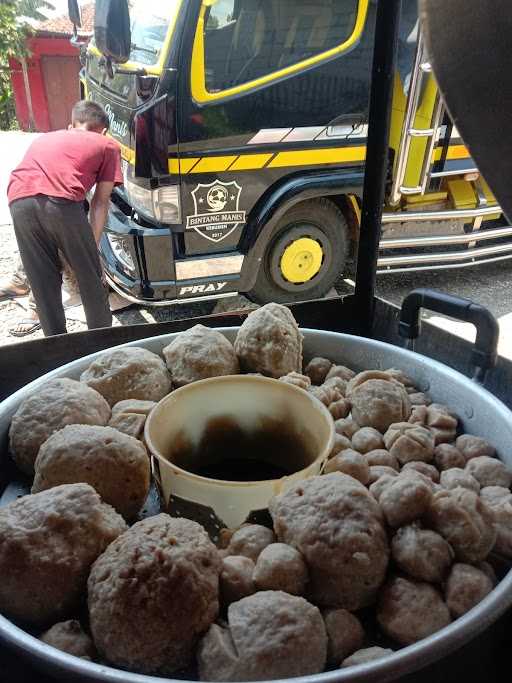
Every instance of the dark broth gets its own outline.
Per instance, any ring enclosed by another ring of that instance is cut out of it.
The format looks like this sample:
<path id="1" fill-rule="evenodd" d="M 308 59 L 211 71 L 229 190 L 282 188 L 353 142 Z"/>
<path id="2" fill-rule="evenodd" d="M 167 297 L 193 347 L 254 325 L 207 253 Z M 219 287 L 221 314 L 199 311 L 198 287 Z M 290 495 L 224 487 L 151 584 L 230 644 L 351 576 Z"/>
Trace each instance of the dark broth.
<path id="1" fill-rule="evenodd" d="M 314 460 L 311 447 L 297 431 L 281 420 L 266 419 L 256 428 L 250 432 L 242 429 L 236 421 L 228 417 L 214 418 L 208 422 L 198 447 L 194 448 L 186 439 L 180 438 L 175 442 L 172 456 L 172 460 L 178 467 L 194 474 L 212 479 L 234 481 L 257 481 L 281 478 L 305 468 Z"/>

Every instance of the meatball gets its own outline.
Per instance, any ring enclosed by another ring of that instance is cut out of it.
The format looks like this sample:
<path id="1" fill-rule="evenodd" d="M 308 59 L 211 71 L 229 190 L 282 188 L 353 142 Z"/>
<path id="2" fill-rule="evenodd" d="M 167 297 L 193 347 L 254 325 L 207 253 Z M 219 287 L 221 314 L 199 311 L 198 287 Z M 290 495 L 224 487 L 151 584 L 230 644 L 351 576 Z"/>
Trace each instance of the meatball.
<path id="1" fill-rule="evenodd" d="M 413 409 L 409 422 L 420 424 L 428 428 L 433 435 L 436 446 L 442 443 L 450 443 L 455 440 L 458 421 L 456 416 L 445 406 L 438 404 L 432 404 L 427 407 L 423 406 L 419 406 Z"/>
<path id="2" fill-rule="evenodd" d="M 309 392 L 325 405 L 327 407 L 338 401 L 341 401 L 347 404 L 346 413 L 347 415 L 350 410 L 349 404 L 346 402 L 341 393 L 335 386 L 325 384 L 318 387 L 314 386 L 310 387 Z"/>
<path id="3" fill-rule="evenodd" d="M 291 384 L 300 388 L 304 390 L 308 390 L 311 385 L 311 381 L 309 377 L 293 371 L 282 377 L 278 379 L 285 383 Z"/>
<path id="4" fill-rule="evenodd" d="M 389 467 L 397 471 L 401 468 L 396 457 L 390 454 L 387 450 L 383 449 L 377 449 L 366 453 L 365 457 L 367 462 L 370 467 L 375 466 L 382 466 Z"/>
<path id="5" fill-rule="evenodd" d="M 35 462 L 40 446 L 52 434 L 67 425 L 74 424 L 106 425 L 110 418 L 110 407 L 102 396 L 96 391 L 75 380 L 64 378 L 49 381 L 23 401 L 12 418 L 9 435 L 11 453 L 17 465 L 25 474 L 33 475 Z"/>
<path id="6" fill-rule="evenodd" d="M 137 347 L 116 348 L 103 353 L 80 375 L 80 380 L 100 393 L 106 399 L 111 407 L 122 400 L 131 399 L 159 401 L 171 391 L 171 380 L 164 363 L 160 356 L 146 349 Z"/>
<path id="7" fill-rule="evenodd" d="M 432 401 L 428 394 L 422 392 L 418 392 L 414 391 L 415 392 L 409 393 L 409 399 L 412 406 L 416 406 L 421 405 L 426 406 L 431 405 Z"/>
<path id="8" fill-rule="evenodd" d="M 347 395 L 352 405 L 352 417 L 361 427 L 368 426 L 373 427 L 383 433 L 394 423 L 401 422 L 408 419 L 411 411 L 410 401 L 403 385 L 393 381 L 378 379 L 370 379 L 358 385 L 351 391 L 347 390 Z"/>
<path id="9" fill-rule="evenodd" d="M 480 489 L 480 483 L 468 472 L 458 468 L 453 468 L 441 472 L 440 481 L 441 486 L 446 489 L 464 488 L 478 493 Z"/>
<path id="10" fill-rule="evenodd" d="M 401 577 L 393 577 L 384 587 L 381 593 L 377 610 L 377 619 L 385 634 L 392 638 L 402 645 L 408 645 L 416 642 L 434 633 L 449 624 L 451 620 L 448 608 L 439 592 L 430 584 Z"/>
<path id="11" fill-rule="evenodd" d="M 394 475 L 385 474 L 381 476 L 369 486 L 369 490 L 372 496 L 378 501 L 380 501 L 380 498 L 386 487 L 393 482 L 398 475 L 398 473 L 394 471 Z"/>
<path id="12" fill-rule="evenodd" d="M 379 499 L 379 502 L 387 522 L 392 527 L 396 528 L 412 522 L 421 517 L 428 510 L 432 496 L 432 492 L 428 485 L 418 478 L 400 475 L 389 485 L 385 487 Z"/>
<path id="13" fill-rule="evenodd" d="M 220 577 L 220 592 L 222 604 L 226 606 L 254 593 L 256 589 L 253 578 L 253 574 L 255 566 L 252 560 L 243 556 L 227 556 L 222 561 L 222 567 Z"/>
<path id="14" fill-rule="evenodd" d="M 278 378 L 293 371 L 301 372 L 302 364 L 302 335 L 290 310 L 284 306 L 274 303 L 270 303 L 250 313 L 238 332 L 234 346 L 243 370 L 256 372 L 260 372 L 271 377 Z"/>
<path id="15" fill-rule="evenodd" d="M 125 522 L 109 505 L 102 503 L 100 497 L 90 485 L 80 483 L 60 486 L 37 494 L 24 496 L 0 509 L 0 612 L 10 618 L 30 624 L 49 624 L 67 616 L 77 606 L 84 591 L 91 565 L 110 543 L 127 528 Z"/>
<path id="16" fill-rule="evenodd" d="M 141 442 L 110 427 L 83 425 L 70 425 L 55 433 L 41 446 L 35 465 L 35 476 L 31 493 L 36 493 L 60 484 L 68 484 L 82 482 L 90 484 L 98 493 L 103 501 L 111 505 L 127 519 L 131 519 L 139 512 L 149 492 L 150 480 L 150 461 L 144 446 Z"/>
<path id="17" fill-rule="evenodd" d="M 143 434 L 146 418 L 156 404 L 154 401 L 146 401 L 134 399 L 128 399 L 116 403 L 112 408 L 112 417 L 107 425 L 135 438 L 141 439 Z"/>
<path id="18" fill-rule="evenodd" d="M 132 399 L 128 399 L 124 400 L 121 400 L 112 407 L 112 417 L 113 417 L 119 414 L 139 414 L 147 417 L 151 411 L 156 405 L 155 401 Z"/>
<path id="19" fill-rule="evenodd" d="M 335 432 L 333 446 L 329 455 L 329 458 L 331 458 L 342 451 L 352 449 L 352 445 L 350 440 L 346 437 Z"/>
<path id="20" fill-rule="evenodd" d="M 347 668 L 353 666 L 359 665 L 378 660 L 393 654 L 393 650 L 388 648 L 384 648 L 377 646 L 361 649 L 357 651 L 352 655 L 344 660 L 340 668 Z"/>
<path id="21" fill-rule="evenodd" d="M 279 679 L 309 675 L 321 672 L 325 666 L 327 650 L 327 638 L 324 623 L 319 610 L 304 599 L 279 591 L 262 591 L 230 605 L 228 612 L 229 629 L 222 629 L 216 625 L 212 626 L 200 643 L 197 654 L 200 681 L 250 681 Z"/>
<path id="22" fill-rule="evenodd" d="M 269 545 L 261 552 L 256 563 L 254 574 L 254 581 L 258 590 L 271 590 L 282 591 L 295 595 L 304 595 L 308 577 L 308 573 L 306 565 L 300 553 L 294 548 L 288 545 L 280 543 L 274 543 Z"/>
<path id="23" fill-rule="evenodd" d="M 421 426 L 405 422 L 395 423 L 390 425 L 384 436 L 384 442 L 386 447 L 392 455 L 394 455 L 402 465 L 412 461 L 432 462 L 434 453 L 434 439 L 429 430 Z"/>
<path id="24" fill-rule="evenodd" d="M 512 482 L 512 472 L 508 470 L 504 463 L 497 459 L 487 456 L 479 456 L 470 459 L 466 464 L 465 471 L 472 475 L 479 483 L 481 487 L 494 486 L 500 486 L 509 488 Z"/>
<path id="25" fill-rule="evenodd" d="M 422 528 L 416 525 L 410 525 L 398 529 L 391 542 L 391 555 L 397 566 L 414 579 L 434 583 L 440 583 L 445 577 L 453 561 L 454 555 L 453 550 L 444 538 L 436 532 Z"/>
<path id="26" fill-rule="evenodd" d="M 370 476 L 370 468 L 364 456 L 354 450 L 348 449 L 342 451 L 330 459 L 325 466 L 324 470 L 325 474 L 333 472 L 341 472 L 351 476 L 365 485 L 368 483 Z"/>
<path id="27" fill-rule="evenodd" d="M 260 525 L 252 524 L 243 526 L 233 533 L 226 551 L 226 555 L 240 555 L 245 556 L 256 562 L 262 550 L 275 541 L 275 537 L 272 530 Z"/>
<path id="28" fill-rule="evenodd" d="M 434 448 L 434 463 L 440 471 L 456 468 L 464 468 L 466 463 L 465 459 L 461 452 L 452 444 L 440 444 Z"/>
<path id="29" fill-rule="evenodd" d="M 378 589 L 384 580 L 388 562 L 389 549 L 381 511 L 379 505 L 362 484 L 348 475 L 336 473 L 311 478 L 293 485 L 288 491 L 271 499 L 269 509 L 274 521 L 274 527 L 279 540 L 295 547 L 302 553 L 309 571 L 309 593 L 316 604 L 353 610 L 369 605 L 374 601 Z"/>
<path id="30" fill-rule="evenodd" d="M 347 382 L 341 378 L 336 376 L 332 376 L 323 383 L 324 386 L 328 386 L 336 388 L 343 397 L 346 394 Z"/>
<path id="31" fill-rule="evenodd" d="M 449 542 L 455 552 L 456 558 L 463 562 L 474 563 L 484 560 L 494 545 L 496 538 L 496 531 L 493 524 L 494 516 L 491 510 L 479 497 L 475 492 L 460 487 L 449 490 L 441 490 L 434 494 L 428 515 L 431 526 Z"/>
<path id="32" fill-rule="evenodd" d="M 384 443 L 382 434 L 372 427 L 363 427 L 353 435 L 352 440 L 353 448 L 361 453 L 365 454 L 371 451 L 384 448 Z"/>
<path id="33" fill-rule="evenodd" d="M 508 489 L 493 486 L 482 488 L 480 494 L 482 501 L 492 510 L 494 517 L 494 526 L 497 535 L 494 550 L 508 558 L 512 558 L 512 495 Z"/>
<path id="34" fill-rule="evenodd" d="M 328 381 L 334 378 L 339 378 L 347 383 L 355 377 L 356 373 L 348 367 L 340 365 L 332 365 L 328 372 L 324 381 Z"/>
<path id="35" fill-rule="evenodd" d="M 452 616 L 455 620 L 467 612 L 480 602 L 487 595 L 493 590 L 493 584 L 488 575 L 476 567 L 467 564 L 458 563 L 454 564 L 448 577 L 445 588 L 445 599 Z"/>
<path id="36" fill-rule="evenodd" d="M 365 370 L 353 376 L 353 378 L 348 382 L 347 389 L 347 393 L 351 393 L 354 389 L 361 385 L 365 382 L 369 380 L 381 380 L 390 381 L 396 384 L 402 384 L 396 381 L 391 375 L 384 371 L 376 370 Z"/>
<path id="37" fill-rule="evenodd" d="M 388 466 L 380 465 L 376 465 L 374 466 L 370 466 L 370 477 L 368 482 L 369 486 L 378 481 L 382 476 L 398 477 L 398 472 L 393 468 Z"/>
<path id="38" fill-rule="evenodd" d="M 333 365 L 331 361 L 325 358 L 319 357 L 315 357 L 305 366 L 305 373 L 310 379 L 312 384 L 317 385 L 321 385 L 325 381 L 327 374 Z"/>
<path id="39" fill-rule="evenodd" d="M 348 439 L 352 439 L 353 435 L 361 428 L 354 420 L 350 418 L 344 419 L 339 419 L 335 421 L 335 429 L 336 433 L 344 436 L 348 438 Z"/>
<path id="40" fill-rule="evenodd" d="M 100 656 L 118 667 L 144 673 L 170 674 L 190 664 L 198 638 L 212 625 L 218 613 L 218 588 L 221 563 L 217 550 L 202 527 L 195 522 L 184 519 L 173 519 L 164 513 L 137 523 L 112 543 L 93 565 L 88 581 L 88 602 L 91 633 Z"/>
<path id="41" fill-rule="evenodd" d="M 415 385 L 413 380 L 401 370 L 394 368 L 390 368 L 385 371 L 391 378 L 401 383 L 408 389 L 417 391 L 416 385 Z"/>
<path id="42" fill-rule="evenodd" d="M 495 448 L 484 439 L 482 438 L 467 434 L 465 434 L 458 437 L 455 443 L 456 446 L 462 454 L 466 461 L 466 462 L 473 458 L 484 456 L 491 457 L 495 457 L 496 453 Z"/>
<path id="43" fill-rule="evenodd" d="M 421 461 L 410 461 L 404 465 L 401 472 L 414 471 L 419 472 L 430 479 L 434 483 L 439 483 L 440 479 L 439 471 L 433 466 Z"/>
<path id="44" fill-rule="evenodd" d="M 363 628 L 358 618 L 346 610 L 342 609 L 331 609 L 325 611 L 323 614 L 328 640 L 328 661 L 332 664 L 337 666 L 344 660 L 362 647 L 365 636 Z"/>
<path id="45" fill-rule="evenodd" d="M 40 640 L 51 646 L 75 656 L 90 661 L 95 659 L 96 655 L 94 645 L 90 636 L 83 631 L 80 623 L 76 620 L 69 620 L 64 622 L 60 622 L 54 625 L 40 636 Z"/>
<path id="46" fill-rule="evenodd" d="M 327 407 L 332 416 L 334 420 L 345 418 L 350 412 L 351 408 L 350 404 L 347 400 L 343 399 L 338 400 L 330 403 Z"/>

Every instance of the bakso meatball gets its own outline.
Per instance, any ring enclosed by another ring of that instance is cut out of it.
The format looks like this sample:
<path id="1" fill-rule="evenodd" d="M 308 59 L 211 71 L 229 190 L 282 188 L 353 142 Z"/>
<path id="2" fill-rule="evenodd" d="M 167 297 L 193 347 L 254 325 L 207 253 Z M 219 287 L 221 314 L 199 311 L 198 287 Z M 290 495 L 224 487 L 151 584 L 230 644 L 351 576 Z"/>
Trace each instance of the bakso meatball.
<path id="1" fill-rule="evenodd" d="M 494 516 L 492 511 L 480 498 L 477 493 L 461 487 L 448 490 L 441 490 L 434 494 L 428 514 L 428 520 L 433 529 L 439 533 L 450 543 L 458 560 L 463 562 L 474 563 L 484 560 L 492 549 L 496 540 L 496 531 L 494 527 Z"/>
<path id="2" fill-rule="evenodd" d="M 440 479 L 440 475 L 438 470 L 433 466 L 421 461 L 410 461 L 404 465 L 401 472 L 414 471 L 419 472 L 430 479 L 434 483 L 439 483 Z"/>
<path id="3" fill-rule="evenodd" d="M 400 369 L 393 368 L 389 368 L 384 372 L 393 379 L 399 382 L 405 386 L 409 390 L 417 390 L 416 386 L 413 380 Z"/>
<path id="4" fill-rule="evenodd" d="M 40 640 L 51 646 L 75 656 L 90 661 L 95 659 L 96 655 L 94 645 L 91 638 L 83 629 L 79 621 L 75 620 L 68 620 L 54 625 L 40 636 Z"/>
<path id="5" fill-rule="evenodd" d="M 116 403 L 112 408 L 112 416 L 107 426 L 112 427 L 128 435 L 138 439 L 142 438 L 145 424 L 148 415 L 156 404 L 156 402 L 133 399 L 128 399 Z"/>
<path id="6" fill-rule="evenodd" d="M 301 373 L 302 363 L 302 335 L 290 310 L 284 306 L 274 303 L 270 303 L 250 313 L 238 332 L 234 347 L 239 359 L 241 368 L 246 371 L 260 372 L 271 377 L 278 378 L 293 371 Z"/>
<path id="7" fill-rule="evenodd" d="M 391 541 L 391 556 L 398 567 L 412 578 L 422 581 L 434 583 L 440 583 L 445 577 L 454 559 L 454 553 L 447 541 L 440 535 L 432 530 L 424 529 L 415 524 L 399 528 Z"/>
<path id="8" fill-rule="evenodd" d="M 255 563 L 263 549 L 275 542 L 275 537 L 273 531 L 261 525 L 251 524 L 247 524 L 235 531 L 232 536 L 225 552 L 225 556 L 232 555 L 241 555 L 249 558 Z"/>
<path id="9" fill-rule="evenodd" d="M 174 519 L 164 513 L 137 523 L 112 543 L 93 565 L 88 581 L 88 602 L 90 626 L 95 645 L 101 657 L 116 666 L 143 673 L 170 674 L 190 664 L 199 638 L 210 626 L 216 618 L 219 610 L 218 593 L 221 564 L 218 552 L 201 525 L 187 519 Z"/>
<path id="10" fill-rule="evenodd" d="M 467 612 L 480 602 L 487 595 L 493 590 L 493 583 L 486 573 L 476 567 L 467 564 L 457 563 L 454 564 L 448 577 L 445 588 L 445 597 L 446 603 L 454 619 L 458 618 Z"/>
<path id="11" fill-rule="evenodd" d="M 133 399 L 156 401 L 160 400 L 171 391 L 171 379 L 163 361 L 158 355 L 144 348 L 134 347 L 127 347 L 106 351 L 96 358 L 80 376 L 80 380 L 100 393 L 108 402 L 111 407 L 122 400 Z"/>
<path id="12" fill-rule="evenodd" d="M 466 463 L 465 459 L 461 452 L 453 444 L 440 444 L 434 448 L 434 463 L 440 471 L 448 470 L 454 468 L 464 468 Z"/>
<path id="13" fill-rule="evenodd" d="M 428 406 L 418 406 L 413 408 L 409 422 L 422 425 L 428 428 L 433 435 L 436 446 L 442 443 L 450 443 L 455 440 L 458 421 L 456 416 L 445 406 L 438 404 L 432 404 Z"/>
<path id="14" fill-rule="evenodd" d="M 457 438 L 455 444 L 467 462 L 473 458 L 484 456 L 491 457 L 496 457 L 496 449 L 483 438 L 467 434 L 463 434 Z"/>
<path id="15" fill-rule="evenodd" d="M 329 457 L 332 458 L 341 451 L 353 448 L 352 447 L 351 441 L 346 437 L 340 434 L 336 433 L 335 432 L 333 446 L 330 453 Z"/>
<path id="16" fill-rule="evenodd" d="M 386 474 L 382 475 L 377 479 L 369 486 L 369 490 L 372 496 L 378 501 L 380 501 L 380 498 L 386 487 L 390 485 L 394 481 L 398 475 L 398 473 L 394 471 L 394 475 Z"/>
<path id="17" fill-rule="evenodd" d="M 197 654 L 200 681 L 247 681 L 268 680 L 303 676 L 322 672 L 325 666 L 327 651 L 327 638 L 324 623 L 319 609 L 302 598 L 279 591 L 262 591 L 230 605 L 228 612 L 228 628 L 224 629 L 215 624 L 210 628 L 200 643 Z"/>
<path id="18" fill-rule="evenodd" d="M 418 392 L 414 391 L 413 393 L 409 393 L 409 399 L 412 406 L 427 406 L 431 404 L 432 400 L 428 394 L 422 392 Z"/>
<path id="19" fill-rule="evenodd" d="M 325 381 L 323 384 L 325 386 L 330 386 L 336 388 L 340 393 L 344 397 L 346 393 L 347 383 L 344 379 L 334 376 Z"/>
<path id="20" fill-rule="evenodd" d="M 325 358 L 319 357 L 315 357 L 305 366 L 305 374 L 309 377 L 312 384 L 317 385 L 321 385 L 325 381 L 327 374 L 333 365 L 331 361 Z"/>
<path id="21" fill-rule="evenodd" d="M 396 382 L 387 372 L 378 370 L 366 370 L 354 375 L 348 383 L 347 388 L 347 393 L 351 393 L 354 389 L 361 385 L 365 382 L 369 380 L 381 380 L 390 381 L 394 383 L 397 383 L 403 386 L 400 382 Z"/>
<path id="22" fill-rule="evenodd" d="M 269 506 L 278 540 L 291 545 L 301 552 L 309 571 L 309 594 L 315 603 L 324 606 L 356 610 L 372 603 L 385 577 L 389 555 L 388 541 L 379 505 L 363 485 L 350 476 L 336 472 L 327 475 L 310 478 L 294 485 L 287 491 L 271 499 Z"/>
<path id="23" fill-rule="evenodd" d="M 149 491 L 150 481 L 150 461 L 145 448 L 140 441 L 109 427 L 82 425 L 70 425 L 55 433 L 41 446 L 35 465 L 35 476 L 32 488 L 32 494 L 58 485 L 84 482 L 93 486 L 104 502 L 112 506 L 127 519 L 133 518 L 143 506 Z"/>
<path id="24" fill-rule="evenodd" d="M 253 575 L 255 566 L 253 561 L 247 557 L 241 556 L 230 556 L 223 558 L 220 576 L 220 592 L 221 600 L 223 605 L 228 605 L 254 593 L 256 589 L 254 584 Z"/>
<path id="25" fill-rule="evenodd" d="M 174 385 L 180 387 L 195 381 L 219 376 L 239 374 L 240 370 L 238 359 L 232 344 L 223 334 L 216 330 L 200 325 L 196 325 L 190 329 L 180 333 L 163 350 L 163 354 Z"/>
<path id="26" fill-rule="evenodd" d="M 383 648 L 379 646 L 372 646 L 372 647 L 361 649 L 357 651 L 352 655 L 344 660 L 342 663 L 341 668 L 346 668 L 378 660 L 393 654 L 394 650 L 387 648 Z"/>
<path id="27" fill-rule="evenodd" d="M 352 440 L 353 448 L 361 453 L 365 454 L 371 451 L 384 448 L 384 441 L 381 433 L 372 427 L 363 427 L 353 435 Z"/>
<path id="28" fill-rule="evenodd" d="M 112 416 L 120 414 L 140 414 L 147 417 L 152 410 L 156 405 L 156 401 L 133 399 L 127 399 L 125 400 L 121 400 L 112 407 Z"/>
<path id="29" fill-rule="evenodd" d="M 347 397 L 350 401 L 352 406 L 352 417 L 361 426 L 373 427 L 384 434 L 391 424 L 401 422 L 408 419 L 411 411 L 411 407 L 407 393 L 402 385 L 394 381 L 379 379 L 368 379 L 351 390 L 347 389 Z"/>
<path id="30" fill-rule="evenodd" d="M 328 381 L 334 378 L 339 378 L 347 383 L 355 377 L 356 373 L 348 367 L 340 365 L 332 365 L 327 374 L 324 381 Z"/>
<path id="31" fill-rule="evenodd" d="M 384 466 L 389 467 L 397 471 L 400 469 L 399 463 L 395 456 L 390 454 L 387 450 L 383 449 L 377 449 L 369 452 L 365 454 L 366 461 L 370 467 L 375 466 Z"/>
<path id="32" fill-rule="evenodd" d="M 123 519 L 109 505 L 104 504 L 91 486 L 81 483 L 60 486 L 37 494 L 24 496 L 0 509 L 0 612 L 9 618 L 29 624 L 48 625 L 68 616 L 78 605 L 86 587 L 87 579 L 91 565 L 112 541 L 127 528 Z"/>
<path id="33" fill-rule="evenodd" d="M 327 609 L 323 614 L 328 640 L 328 662 L 337 666 L 344 660 L 362 647 L 365 637 L 363 628 L 358 618 L 347 610 L 343 609 Z"/>
<path id="34" fill-rule="evenodd" d="M 470 473 L 462 469 L 457 468 L 453 468 L 441 472 L 440 481 L 441 486 L 446 489 L 464 488 L 478 493 L 480 489 L 480 484 Z"/>
<path id="35" fill-rule="evenodd" d="M 487 456 L 479 456 L 470 459 L 466 464 L 465 471 L 472 475 L 479 483 L 481 487 L 494 486 L 501 486 L 509 489 L 512 482 L 512 473 L 501 460 Z"/>
<path id="36" fill-rule="evenodd" d="M 421 517 L 428 510 L 432 497 L 432 492 L 429 486 L 418 477 L 400 475 L 388 486 L 386 486 L 379 499 L 379 502 L 387 522 L 390 526 L 396 528 L 408 524 Z"/>
<path id="37" fill-rule="evenodd" d="M 332 416 L 334 420 L 340 419 L 346 417 L 350 412 L 351 408 L 350 404 L 347 400 L 343 399 L 338 400 L 333 402 L 328 405 L 328 409 Z"/>
<path id="38" fill-rule="evenodd" d="M 375 465 L 370 467 L 370 477 L 367 485 L 372 485 L 379 480 L 382 476 L 389 476 L 393 478 L 398 477 L 398 471 L 391 467 L 383 465 Z"/>
<path id="39" fill-rule="evenodd" d="M 347 449 L 342 451 L 330 459 L 326 464 L 324 469 L 325 475 L 334 472 L 340 472 L 351 476 L 365 485 L 368 483 L 370 475 L 370 468 L 364 456 L 353 450 Z"/>
<path id="40" fill-rule="evenodd" d="M 341 393 L 335 386 L 330 386 L 324 384 L 319 387 L 315 386 L 311 386 L 308 391 L 319 400 L 327 407 L 328 407 L 333 403 L 337 401 L 344 401 L 343 395 Z M 350 410 L 348 405 L 347 405 L 347 415 Z"/>
<path id="41" fill-rule="evenodd" d="M 480 494 L 482 501 L 492 510 L 494 517 L 494 525 L 497 535 L 494 550 L 508 558 L 512 558 L 512 494 L 509 490 L 502 487 L 491 486 L 482 488 Z"/>
<path id="42" fill-rule="evenodd" d="M 73 424 L 107 425 L 111 414 L 109 405 L 98 392 L 75 380 L 65 378 L 51 380 L 36 390 L 22 402 L 12 419 L 9 435 L 11 453 L 17 465 L 25 474 L 33 475 L 35 461 L 40 447 L 50 435 L 68 425 Z"/>
<path id="43" fill-rule="evenodd" d="M 345 436 L 351 440 L 355 433 L 360 430 L 360 426 L 351 418 L 346 418 L 344 419 L 339 419 L 335 421 L 335 431 L 339 434 Z"/>
<path id="44" fill-rule="evenodd" d="M 311 381 L 308 376 L 293 371 L 284 376 L 278 379 L 281 381 L 298 387 L 304 390 L 308 390 L 311 385 Z"/>
<path id="45" fill-rule="evenodd" d="M 269 590 L 282 591 L 295 595 L 303 595 L 308 581 L 308 571 L 304 560 L 299 552 L 291 546 L 280 543 L 274 543 L 269 545 L 262 551 L 257 560 L 253 577 L 257 590 Z"/>
<path id="46" fill-rule="evenodd" d="M 381 592 L 377 610 L 377 620 L 386 635 L 392 638 L 402 645 L 408 645 L 416 642 L 434 633 L 447 625 L 451 622 L 450 613 L 440 593 L 432 585 L 403 577 L 393 577 L 386 584 Z"/>
<path id="47" fill-rule="evenodd" d="M 392 423 L 384 435 L 384 442 L 386 447 L 392 455 L 394 455 L 402 465 L 412 461 L 432 462 L 434 451 L 434 439 L 430 431 L 419 425 L 411 424 L 407 422 Z"/>

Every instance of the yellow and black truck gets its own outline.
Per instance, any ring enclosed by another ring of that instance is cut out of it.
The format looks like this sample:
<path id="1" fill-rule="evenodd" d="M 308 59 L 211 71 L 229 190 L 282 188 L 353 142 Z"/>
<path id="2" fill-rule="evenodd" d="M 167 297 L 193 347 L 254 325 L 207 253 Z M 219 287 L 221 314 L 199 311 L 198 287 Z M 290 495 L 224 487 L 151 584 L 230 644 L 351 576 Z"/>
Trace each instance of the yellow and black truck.
<path id="1" fill-rule="evenodd" d="M 95 37 L 83 55 L 82 94 L 104 106 L 110 119 L 110 133 L 121 145 L 125 186 L 115 189 L 100 252 L 111 287 L 132 301 L 151 305 L 245 294 L 257 302 L 273 301 L 290 302 L 323 297 L 341 274 L 348 273 L 357 250 L 365 160 L 371 68 L 377 0 L 96 0 Z M 512 257 L 512 230 L 449 118 L 433 78 L 419 27 L 415 0 L 403 1 L 389 152 L 389 175 L 378 265 L 379 273 L 457 267 Z"/>

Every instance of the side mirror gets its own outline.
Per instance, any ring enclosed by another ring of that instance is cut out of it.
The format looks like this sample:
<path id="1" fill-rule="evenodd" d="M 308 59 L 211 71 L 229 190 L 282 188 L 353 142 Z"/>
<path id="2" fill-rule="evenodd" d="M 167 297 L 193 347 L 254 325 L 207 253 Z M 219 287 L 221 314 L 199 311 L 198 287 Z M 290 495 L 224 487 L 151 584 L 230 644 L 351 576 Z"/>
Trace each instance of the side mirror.
<path id="1" fill-rule="evenodd" d="M 117 63 L 125 63 L 129 58 L 131 50 L 131 34 L 129 10 L 127 0 L 96 0 L 94 30 L 96 46 L 105 57 Z"/>
<path id="2" fill-rule="evenodd" d="M 71 22 L 75 27 L 81 27 L 81 19 L 80 10 L 78 4 L 78 0 L 68 0 L 68 15 Z"/>

